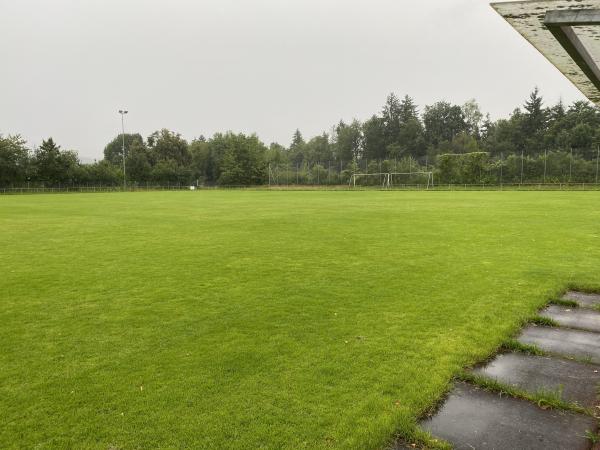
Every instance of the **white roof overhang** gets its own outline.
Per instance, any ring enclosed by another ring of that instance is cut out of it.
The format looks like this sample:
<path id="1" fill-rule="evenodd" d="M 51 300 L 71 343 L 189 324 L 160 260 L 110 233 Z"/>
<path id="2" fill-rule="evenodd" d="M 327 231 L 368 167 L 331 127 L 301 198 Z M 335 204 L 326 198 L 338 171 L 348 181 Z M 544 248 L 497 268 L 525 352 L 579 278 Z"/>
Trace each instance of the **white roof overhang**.
<path id="1" fill-rule="evenodd" d="M 555 66 L 591 101 L 600 106 L 600 0 L 528 0 L 526 1 L 492 3 L 492 7 Z"/>

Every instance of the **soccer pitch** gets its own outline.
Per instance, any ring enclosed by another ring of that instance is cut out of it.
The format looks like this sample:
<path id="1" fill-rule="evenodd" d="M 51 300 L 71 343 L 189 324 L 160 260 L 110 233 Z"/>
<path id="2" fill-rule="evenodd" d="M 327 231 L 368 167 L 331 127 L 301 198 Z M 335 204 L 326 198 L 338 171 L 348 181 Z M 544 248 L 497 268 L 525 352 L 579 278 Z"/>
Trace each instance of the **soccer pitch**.
<path id="1" fill-rule="evenodd" d="M 384 448 L 397 434 L 408 436 L 415 429 L 417 417 L 438 400 L 458 370 L 488 356 L 548 299 L 567 287 L 600 288 L 600 192 L 332 192 L 204 191 L 184 192 L 0 196 L 0 448 L 236 448 Z"/>

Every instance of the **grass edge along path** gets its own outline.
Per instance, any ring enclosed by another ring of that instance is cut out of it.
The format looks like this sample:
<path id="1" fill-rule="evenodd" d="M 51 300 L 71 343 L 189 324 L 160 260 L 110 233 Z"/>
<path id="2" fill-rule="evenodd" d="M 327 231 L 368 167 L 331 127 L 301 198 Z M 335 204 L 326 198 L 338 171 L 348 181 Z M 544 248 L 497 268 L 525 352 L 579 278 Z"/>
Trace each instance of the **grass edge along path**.
<path id="1" fill-rule="evenodd" d="M 585 407 L 562 398 L 562 386 L 557 391 L 542 389 L 530 392 L 515 385 L 511 385 L 483 374 L 472 373 L 472 369 L 476 366 L 484 366 L 500 355 L 512 352 L 538 356 L 545 356 L 588 364 L 590 362 L 582 358 L 549 353 L 532 344 L 523 344 L 514 337 L 507 340 L 493 353 L 483 360 L 474 365 L 464 369 L 457 374 L 442 397 L 424 413 L 420 417 L 420 421 L 433 415 L 443 406 L 451 392 L 455 381 L 464 382 L 481 389 L 503 396 L 508 396 L 535 404 L 542 409 L 557 409 L 590 416 L 596 419 L 600 419 L 598 411 L 591 407 Z M 394 444 L 395 448 L 413 448 L 417 447 L 426 450 L 445 450 L 453 448 L 450 443 L 442 439 L 434 437 L 431 433 L 416 426 L 414 430 L 408 436 L 398 436 Z M 588 287 L 580 290 L 576 285 L 570 284 L 567 289 L 563 289 L 559 295 L 551 297 L 545 306 L 556 305 L 574 308 L 582 308 L 577 301 L 565 298 L 565 294 L 570 291 L 600 295 L 600 290 Z M 522 325 L 532 324 L 544 327 L 562 327 L 559 323 L 547 317 L 536 314 Z M 598 444 L 600 435 L 595 431 L 587 431 L 587 438 L 594 444 Z M 592 310 L 598 310 L 598 304 L 586 307 Z M 600 385 L 597 385 L 597 396 L 600 397 Z"/>

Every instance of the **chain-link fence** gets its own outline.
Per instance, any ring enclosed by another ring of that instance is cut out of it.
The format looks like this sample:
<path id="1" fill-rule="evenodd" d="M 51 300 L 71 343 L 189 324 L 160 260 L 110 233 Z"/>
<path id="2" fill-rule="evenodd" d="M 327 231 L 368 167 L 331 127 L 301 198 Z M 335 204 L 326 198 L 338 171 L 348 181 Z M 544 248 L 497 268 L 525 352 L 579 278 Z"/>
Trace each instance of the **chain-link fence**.
<path id="1" fill-rule="evenodd" d="M 599 176 L 600 162 L 598 158 L 591 160 L 574 155 L 570 152 L 554 151 L 532 156 L 512 154 L 505 158 L 502 154 L 492 157 L 485 152 L 438 155 L 435 165 L 430 164 L 427 157 L 416 159 L 410 157 L 397 160 L 362 160 L 350 162 L 305 162 L 300 164 L 284 163 L 270 164 L 268 168 L 268 186 L 338 186 L 347 185 L 355 187 L 417 187 L 430 185 L 429 173 L 434 179 L 433 185 L 479 186 L 530 185 L 556 185 L 560 188 L 571 184 L 584 185 L 596 184 L 600 182 Z"/>
<path id="2" fill-rule="evenodd" d="M 204 185 L 200 179 L 185 183 L 170 183 L 152 184 L 148 182 L 140 183 L 128 180 L 126 185 L 78 185 L 73 183 L 66 185 L 46 186 L 41 183 L 0 187 L 0 194 L 54 193 L 63 192 L 98 192 L 180 190 L 225 188 L 282 189 L 349 189 L 482 190 L 513 189 L 528 190 L 583 190 L 598 189 L 599 181 L 600 158 L 585 159 L 570 152 L 554 151 L 532 156 L 512 154 L 505 158 L 502 154 L 494 156 L 482 152 L 474 153 L 438 155 L 433 166 L 427 157 L 417 159 L 410 157 L 394 160 L 374 160 L 364 159 L 347 162 L 341 161 L 291 163 L 268 163 L 264 184 L 259 186 L 246 186 L 242 185 L 224 186 Z"/>

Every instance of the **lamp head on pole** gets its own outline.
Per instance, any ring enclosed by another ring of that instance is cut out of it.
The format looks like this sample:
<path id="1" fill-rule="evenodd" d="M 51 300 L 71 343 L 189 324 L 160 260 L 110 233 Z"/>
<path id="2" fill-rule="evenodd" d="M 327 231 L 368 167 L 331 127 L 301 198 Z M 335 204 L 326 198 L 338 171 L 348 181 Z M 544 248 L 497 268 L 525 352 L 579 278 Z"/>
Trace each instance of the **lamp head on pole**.
<path id="1" fill-rule="evenodd" d="M 127 114 L 129 112 L 126 110 L 119 110 L 118 112 L 123 115 L 123 114 Z"/>

